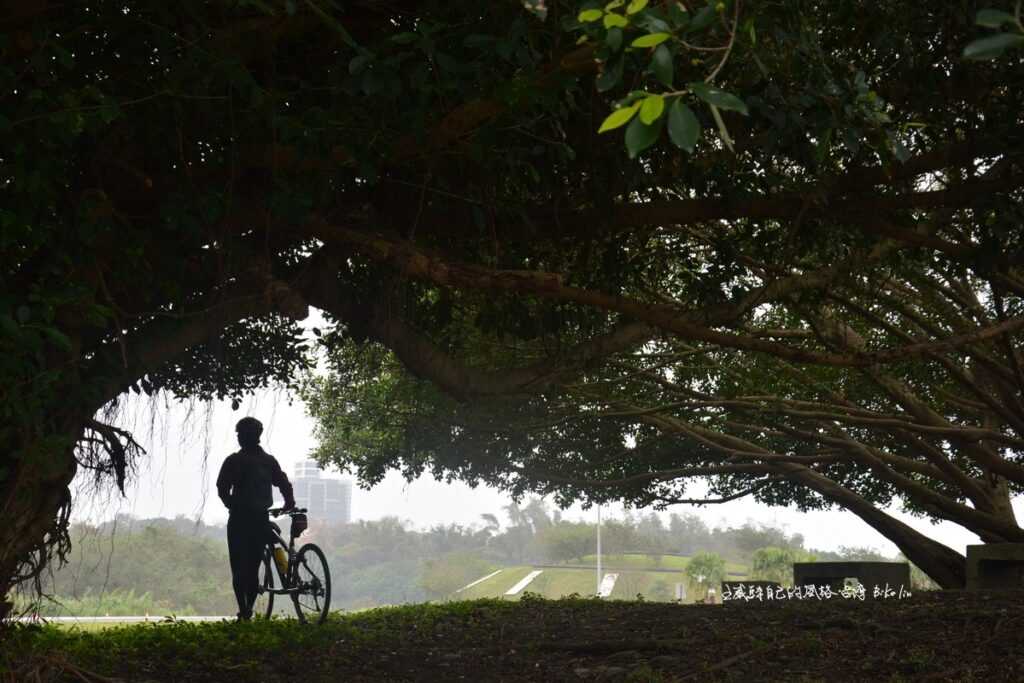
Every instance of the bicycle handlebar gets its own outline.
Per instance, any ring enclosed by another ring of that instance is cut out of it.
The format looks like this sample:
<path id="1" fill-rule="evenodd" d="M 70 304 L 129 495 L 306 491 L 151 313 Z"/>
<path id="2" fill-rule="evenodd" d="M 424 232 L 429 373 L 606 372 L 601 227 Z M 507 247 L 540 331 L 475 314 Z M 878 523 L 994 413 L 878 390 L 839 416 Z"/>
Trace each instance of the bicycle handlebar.
<path id="1" fill-rule="evenodd" d="M 272 508 L 268 510 L 268 514 L 274 517 L 278 517 L 287 514 L 287 515 L 298 514 L 303 514 L 308 512 L 308 510 L 304 508 Z"/>

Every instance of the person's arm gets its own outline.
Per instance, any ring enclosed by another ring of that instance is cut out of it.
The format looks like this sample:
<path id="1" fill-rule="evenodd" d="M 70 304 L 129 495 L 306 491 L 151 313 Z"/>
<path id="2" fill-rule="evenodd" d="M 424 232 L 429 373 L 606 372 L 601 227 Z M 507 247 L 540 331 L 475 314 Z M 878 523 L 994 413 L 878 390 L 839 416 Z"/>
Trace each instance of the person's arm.
<path id="1" fill-rule="evenodd" d="M 293 488 L 287 476 L 281 468 L 278 462 L 274 458 L 274 465 L 275 465 L 272 483 L 279 488 L 284 500 L 284 509 L 290 509 L 296 507 L 294 496 Z"/>
<path id="2" fill-rule="evenodd" d="M 231 508 L 231 492 L 236 480 L 235 465 L 235 458 L 232 453 L 223 463 L 218 476 L 216 483 L 218 494 L 224 505 L 230 510 Z"/>

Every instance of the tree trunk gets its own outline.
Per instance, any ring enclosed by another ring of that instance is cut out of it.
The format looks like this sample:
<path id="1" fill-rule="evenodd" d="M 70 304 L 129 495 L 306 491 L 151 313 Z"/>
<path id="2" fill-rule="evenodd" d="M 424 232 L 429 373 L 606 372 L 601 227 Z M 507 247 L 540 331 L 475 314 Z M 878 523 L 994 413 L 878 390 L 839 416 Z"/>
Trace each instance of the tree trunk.
<path id="1" fill-rule="evenodd" d="M 826 498 L 837 503 L 856 515 L 897 546 L 905 556 L 940 586 L 945 589 L 963 589 L 966 583 L 966 561 L 963 555 L 915 530 L 881 510 L 873 503 L 827 478 L 800 465 L 782 465 L 777 466 L 778 471 L 816 491 Z"/>
<path id="2" fill-rule="evenodd" d="M 1005 477 L 995 474 L 990 474 L 989 478 L 991 489 L 991 494 L 990 499 L 993 509 L 993 514 L 997 515 L 1012 524 L 1017 525 L 1016 515 L 1012 505 L 1012 497 L 1008 481 Z"/>
<path id="3" fill-rule="evenodd" d="M 4 520 L 0 528 L 0 620 L 7 618 L 12 611 L 11 591 L 17 584 L 39 577 L 55 547 L 66 551 L 67 547 L 58 539 L 66 539 L 68 513 L 70 509 L 70 483 L 77 469 L 73 444 L 81 432 L 80 426 L 76 431 L 67 433 L 67 437 L 59 440 L 52 436 L 24 446 L 6 449 L 5 456 L 0 461 L 0 470 L 8 475 L 0 480 L 0 519 Z"/>
<path id="4" fill-rule="evenodd" d="M 983 487 L 987 495 L 980 505 L 975 504 L 988 514 L 1001 520 L 1006 524 L 1019 527 L 1012 504 L 1012 497 L 1007 478 L 989 471 L 983 479 Z M 984 543 L 1018 542 L 1022 539 L 1013 536 L 994 535 L 987 530 L 977 530 L 973 529 Z"/>

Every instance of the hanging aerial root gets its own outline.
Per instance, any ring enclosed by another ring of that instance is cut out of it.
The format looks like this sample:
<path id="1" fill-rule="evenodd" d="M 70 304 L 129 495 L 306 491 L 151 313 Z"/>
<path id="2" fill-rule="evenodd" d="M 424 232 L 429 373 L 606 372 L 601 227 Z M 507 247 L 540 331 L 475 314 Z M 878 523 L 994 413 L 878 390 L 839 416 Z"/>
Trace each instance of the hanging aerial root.
<path id="1" fill-rule="evenodd" d="M 95 471 L 97 481 L 112 474 L 121 493 L 125 493 L 124 486 L 128 472 L 134 472 L 135 460 L 146 451 L 128 431 L 91 419 L 86 424 L 86 429 L 76 449 L 76 458 L 80 466 Z"/>

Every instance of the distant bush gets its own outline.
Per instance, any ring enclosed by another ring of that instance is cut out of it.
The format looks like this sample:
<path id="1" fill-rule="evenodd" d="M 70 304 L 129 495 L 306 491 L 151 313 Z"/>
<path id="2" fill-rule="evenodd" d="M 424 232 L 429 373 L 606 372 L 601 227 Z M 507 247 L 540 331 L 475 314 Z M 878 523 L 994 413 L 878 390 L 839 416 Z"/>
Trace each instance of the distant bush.
<path id="1" fill-rule="evenodd" d="M 544 559 L 555 562 L 582 561 L 585 556 L 595 551 L 596 543 L 596 532 L 591 524 L 563 522 L 543 529 L 538 535 L 538 540 Z"/>
<path id="2" fill-rule="evenodd" d="M 34 604 L 22 598 L 15 602 L 19 612 L 29 609 L 43 617 L 70 616 L 133 616 L 149 614 L 154 615 L 170 615 L 188 616 L 196 614 L 192 606 L 176 607 L 167 600 L 156 600 L 150 592 L 138 594 L 132 589 L 125 590 L 117 589 L 107 592 L 94 592 L 90 589 L 78 597 L 65 597 L 55 596 Z"/>
<path id="3" fill-rule="evenodd" d="M 695 554 L 685 568 L 685 573 L 692 583 L 702 591 L 710 587 L 717 588 L 726 575 L 726 564 L 724 559 L 716 553 L 699 552 Z"/>
<path id="4" fill-rule="evenodd" d="M 751 579 L 774 581 L 786 586 L 792 585 L 793 575 L 793 564 L 797 562 L 811 562 L 816 560 L 815 556 L 799 549 L 772 547 L 764 547 L 757 550 L 752 554 L 751 573 Z"/>

